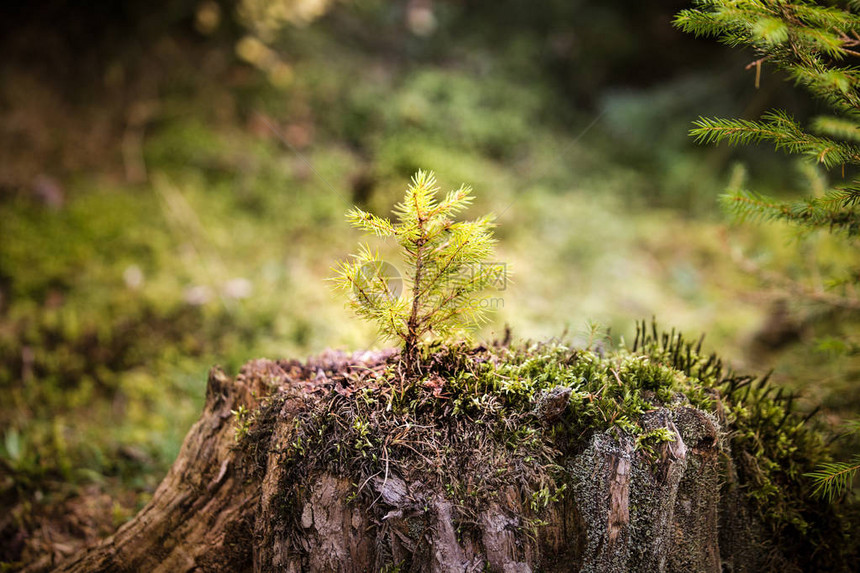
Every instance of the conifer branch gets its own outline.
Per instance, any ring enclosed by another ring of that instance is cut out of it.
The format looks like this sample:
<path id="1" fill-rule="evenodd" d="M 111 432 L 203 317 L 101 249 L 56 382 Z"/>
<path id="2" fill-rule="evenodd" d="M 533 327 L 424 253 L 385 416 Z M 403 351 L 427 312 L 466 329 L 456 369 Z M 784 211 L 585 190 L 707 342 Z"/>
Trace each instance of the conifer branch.
<path id="1" fill-rule="evenodd" d="M 815 471 L 803 475 L 812 478 L 814 487 L 813 495 L 825 498 L 831 502 L 836 498 L 840 497 L 851 488 L 852 483 L 860 470 L 860 455 L 855 455 L 850 462 L 837 462 L 823 463 Z"/>
<path id="2" fill-rule="evenodd" d="M 765 113 L 759 120 L 700 118 L 690 132 L 701 143 L 756 144 L 764 142 L 773 144 L 776 149 L 806 156 L 827 169 L 838 168 L 844 179 L 846 168 L 857 170 L 860 165 L 860 69 L 855 64 L 860 54 L 860 0 L 830 3 L 801 0 L 766 1 L 756 0 L 697 0 L 693 7 L 678 14 L 674 24 L 695 35 L 715 37 L 725 44 L 751 48 L 758 57 L 748 68 L 755 66 L 757 88 L 763 61 L 787 73 L 793 80 L 832 108 L 829 114 L 812 122 L 812 134 L 783 111 Z M 856 180 L 827 189 L 825 184 L 815 184 L 815 194 L 799 200 L 781 201 L 742 189 L 733 190 L 721 199 L 725 208 L 737 217 L 784 221 L 793 224 L 801 234 L 820 229 L 841 234 L 853 249 L 860 234 L 860 181 Z M 860 282 L 856 266 L 852 264 L 845 275 L 852 278 L 831 281 L 831 286 L 844 287 L 841 294 L 825 289 L 820 283 L 811 289 L 780 274 L 763 272 L 753 262 L 744 260 L 742 266 L 792 294 L 835 307 L 860 309 L 856 287 Z M 856 455 L 848 462 L 828 462 L 806 476 L 813 479 L 815 494 L 832 500 L 848 490 L 860 470 L 860 455 Z"/>
<path id="3" fill-rule="evenodd" d="M 780 220 L 798 225 L 806 231 L 821 229 L 833 232 L 842 232 L 849 237 L 860 235 L 860 214 L 854 209 L 845 209 L 846 203 L 856 201 L 858 191 L 834 190 L 819 198 L 808 198 L 798 201 L 780 202 L 756 193 L 744 190 L 736 190 L 721 196 L 721 202 L 724 208 L 740 220 Z"/>
<path id="4" fill-rule="evenodd" d="M 689 132 L 700 143 L 716 143 L 725 142 L 731 145 L 756 144 L 765 141 L 771 141 L 777 150 L 784 150 L 790 153 L 797 153 L 809 156 L 826 167 L 830 168 L 850 162 L 860 162 L 860 147 L 828 138 L 808 134 L 786 113 L 779 111 L 766 113 L 759 122 L 741 119 L 701 118 L 693 123 L 696 127 Z"/>

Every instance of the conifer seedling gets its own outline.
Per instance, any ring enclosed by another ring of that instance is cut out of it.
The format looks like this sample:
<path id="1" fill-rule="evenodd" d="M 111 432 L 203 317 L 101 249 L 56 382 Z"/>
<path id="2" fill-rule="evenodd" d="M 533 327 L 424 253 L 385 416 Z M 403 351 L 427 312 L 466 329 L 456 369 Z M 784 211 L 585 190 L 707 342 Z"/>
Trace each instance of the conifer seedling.
<path id="1" fill-rule="evenodd" d="M 335 287 L 347 293 L 350 306 L 358 316 L 375 322 L 382 337 L 399 340 L 402 345 L 402 361 L 409 376 L 419 373 L 418 350 L 421 341 L 429 337 L 444 338 L 467 333 L 468 329 L 485 321 L 486 315 L 479 295 L 493 281 L 498 279 L 499 265 L 488 264 L 496 241 L 492 234 L 493 223 L 490 215 L 469 221 L 456 221 L 452 218 L 472 203 L 471 188 L 465 185 L 449 193 L 441 200 L 437 199 L 438 187 L 433 173 L 419 170 L 413 177 L 403 200 L 394 209 L 397 223 L 355 207 L 347 212 L 347 219 L 354 226 L 382 238 L 394 238 L 398 243 L 404 271 L 404 280 L 401 288 L 400 277 L 391 272 L 392 266 L 381 259 L 379 253 L 367 245 L 361 245 L 358 253 L 336 266 Z"/>

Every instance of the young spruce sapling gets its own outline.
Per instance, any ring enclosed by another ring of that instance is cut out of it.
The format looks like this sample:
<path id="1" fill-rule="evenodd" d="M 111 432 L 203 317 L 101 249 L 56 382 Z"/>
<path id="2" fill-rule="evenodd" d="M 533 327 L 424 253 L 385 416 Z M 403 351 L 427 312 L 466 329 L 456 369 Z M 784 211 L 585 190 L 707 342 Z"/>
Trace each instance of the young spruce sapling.
<path id="1" fill-rule="evenodd" d="M 402 345 L 402 360 L 408 375 L 419 374 L 418 351 L 420 342 L 427 337 L 443 338 L 466 333 L 467 329 L 486 320 L 485 310 L 481 304 L 480 294 L 493 281 L 498 280 L 499 265 L 487 264 L 494 252 L 493 222 L 489 215 L 470 221 L 454 221 L 453 217 L 472 203 L 471 188 L 464 185 L 438 200 L 434 173 L 419 170 L 413 177 L 403 200 L 394 209 L 397 223 L 354 207 L 347 214 L 347 219 L 354 226 L 382 238 L 393 238 L 398 242 L 405 269 L 405 284 L 400 288 L 400 277 L 390 272 L 391 266 L 381 259 L 379 253 L 366 245 L 361 245 L 357 254 L 336 266 L 335 287 L 347 293 L 350 305 L 358 316 L 375 322 L 382 337 L 399 340 Z"/>

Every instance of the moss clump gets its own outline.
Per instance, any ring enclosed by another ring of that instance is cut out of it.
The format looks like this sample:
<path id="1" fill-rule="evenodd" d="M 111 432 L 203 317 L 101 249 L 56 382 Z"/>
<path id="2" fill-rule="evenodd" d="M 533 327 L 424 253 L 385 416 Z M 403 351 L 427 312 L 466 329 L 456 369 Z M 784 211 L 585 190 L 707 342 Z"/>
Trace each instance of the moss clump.
<path id="1" fill-rule="evenodd" d="M 700 345 L 688 343 L 677 333 L 662 334 L 641 324 L 632 348 L 619 347 L 606 351 L 595 346 L 577 349 L 560 342 L 474 348 L 438 345 L 424 350 L 420 380 L 401 381 L 395 355 L 377 365 L 324 374 L 328 382 L 316 398 L 306 397 L 307 408 L 295 418 L 288 442 L 280 445 L 281 462 L 286 469 L 282 485 L 289 491 L 319 470 L 353 478 L 356 496 L 375 501 L 369 483 L 395 475 L 409 484 L 414 480 L 446 492 L 457 508 L 459 522 L 465 529 L 476 522 L 478 511 L 506 489 L 515 488 L 537 516 L 547 506 L 561 500 L 572 485 L 570 466 L 596 433 L 612 434 L 633 443 L 641 456 L 672 437 L 643 423 L 646 413 L 661 408 L 694 407 L 704 411 L 728 433 L 731 455 L 725 458 L 726 487 L 739 488 L 758 513 L 772 542 L 805 565 L 845 563 L 845 522 L 837 509 L 810 497 L 805 473 L 828 457 L 823 433 L 793 410 L 793 400 L 761 380 L 725 372 L 718 357 L 702 355 Z M 285 400 L 296 398 L 285 393 L 272 396 L 247 429 L 239 445 L 258 459 Z M 812 556 L 816 547 L 829 549 L 828 557 Z M 561 396 L 565 400 L 560 409 L 551 405 Z"/>

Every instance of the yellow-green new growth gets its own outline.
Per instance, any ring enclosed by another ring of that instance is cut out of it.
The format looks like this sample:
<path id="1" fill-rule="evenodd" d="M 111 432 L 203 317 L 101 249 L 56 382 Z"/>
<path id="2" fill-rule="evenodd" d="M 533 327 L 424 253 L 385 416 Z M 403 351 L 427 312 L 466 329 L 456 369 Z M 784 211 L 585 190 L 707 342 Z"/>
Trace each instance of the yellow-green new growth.
<path id="1" fill-rule="evenodd" d="M 472 203 L 471 188 L 465 185 L 448 193 L 441 201 L 437 200 L 438 187 L 433 173 L 419 170 L 408 187 L 403 201 L 395 207 L 396 223 L 357 208 L 351 209 L 347 214 L 348 221 L 354 226 L 383 238 L 393 237 L 398 241 L 406 270 L 402 289 L 398 289 L 400 279 L 376 252 L 365 245 L 348 261 L 341 262 L 336 268 L 335 286 L 349 294 L 349 304 L 359 316 L 376 322 L 380 332 L 385 337 L 399 339 L 403 345 L 403 357 L 409 371 L 416 369 L 417 344 L 427 336 L 445 337 L 466 332 L 467 328 L 485 321 L 485 309 L 481 306 L 480 294 L 490 282 L 497 279 L 498 267 L 486 263 L 492 257 L 495 241 L 492 234 L 493 224 L 489 216 L 470 221 L 454 222 L 453 217 Z"/>

